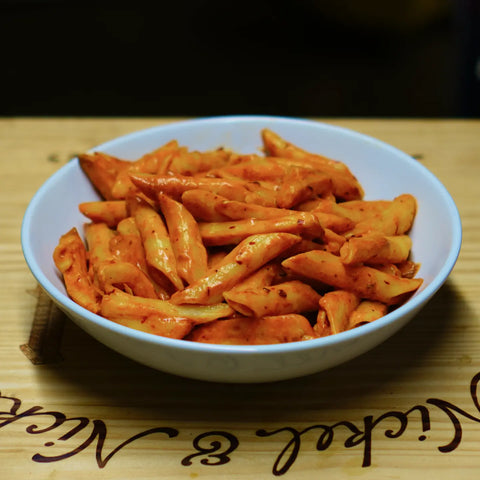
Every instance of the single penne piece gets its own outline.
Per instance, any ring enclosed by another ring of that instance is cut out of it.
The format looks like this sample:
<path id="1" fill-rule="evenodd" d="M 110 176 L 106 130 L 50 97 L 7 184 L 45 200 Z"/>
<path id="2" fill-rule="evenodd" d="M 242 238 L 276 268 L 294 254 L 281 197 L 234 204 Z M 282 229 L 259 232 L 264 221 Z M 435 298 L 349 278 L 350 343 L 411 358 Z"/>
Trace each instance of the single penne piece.
<path id="1" fill-rule="evenodd" d="M 81 306 L 94 313 L 98 313 L 100 309 L 100 305 L 101 295 L 92 282 L 87 270 L 87 254 L 85 246 L 76 229 L 73 227 L 70 231 L 60 237 L 59 242 L 53 253 L 53 259 L 56 266 L 60 272 L 62 274 L 67 292 L 71 299 Z"/>
<path id="2" fill-rule="evenodd" d="M 112 197 L 116 199 L 124 199 L 130 195 L 138 194 L 139 192 L 138 188 L 134 185 L 130 178 L 130 167 L 119 172 L 112 187 L 111 192 Z"/>
<path id="3" fill-rule="evenodd" d="M 342 332 L 349 328 L 349 320 L 352 313 L 358 306 L 360 302 L 360 298 L 355 293 L 344 290 L 334 290 L 323 295 L 319 301 L 319 309 L 324 311 L 326 315 L 318 315 L 316 324 L 313 330 L 320 336 L 325 336 Z"/>
<path id="4" fill-rule="evenodd" d="M 261 205 L 227 199 L 223 197 L 217 197 L 217 200 L 214 205 L 215 211 L 223 217 L 222 221 L 229 220 L 260 219 L 262 220 L 281 217 L 287 215 L 296 215 L 298 212 L 291 210 L 273 207 L 268 207 Z"/>
<path id="5" fill-rule="evenodd" d="M 168 170 L 177 175 L 192 176 L 213 169 L 222 167 L 227 163 L 230 156 L 230 152 L 223 149 L 202 152 L 196 151 L 188 151 L 184 149 L 178 151 L 173 156 Z"/>
<path id="6" fill-rule="evenodd" d="M 155 174 L 163 174 L 167 173 L 173 154 L 179 150 L 177 141 L 173 140 L 161 147 L 144 155 L 131 163 L 129 167 L 119 172 L 112 187 L 112 193 L 115 198 L 125 198 L 129 195 L 136 193 L 137 188 L 132 182 L 130 178 L 130 174 L 135 172 Z"/>
<path id="7" fill-rule="evenodd" d="M 232 307 L 225 303 L 221 303 L 206 305 L 176 305 L 167 300 L 145 298 L 132 295 L 116 289 L 111 293 L 103 296 L 101 304 L 101 315 L 111 320 L 116 321 L 123 319 L 136 319 L 141 321 L 153 316 L 168 318 L 185 318 L 190 320 L 197 324 L 208 322 L 218 319 L 230 317 L 233 313 Z"/>
<path id="8" fill-rule="evenodd" d="M 327 196 L 326 198 L 320 197 L 313 200 L 306 202 L 304 202 L 298 206 L 298 210 L 302 211 L 306 211 L 325 214 L 331 214 L 346 218 L 347 219 L 354 224 L 358 222 L 360 219 L 353 215 L 350 215 L 348 210 L 342 207 L 348 203 L 353 203 L 353 201 L 349 202 L 343 202 L 337 203 L 335 196 Z M 356 201 L 359 203 L 363 202 L 363 200 Z"/>
<path id="9" fill-rule="evenodd" d="M 143 155 L 137 160 L 133 164 L 130 170 L 145 173 L 166 174 L 169 170 L 173 155 L 181 149 L 177 140 L 171 140 L 160 147 Z"/>
<path id="10" fill-rule="evenodd" d="M 299 281 L 290 281 L 270 286 L 266 285 L 254 288 L 250 287 L 245 289 L 236 288 L 226 292 L 223 295 L 228 304 L 235 310 L 243 315 L 251 317 L 257 317 L 273 315 L 283 315 L 293 313 L 302 313 L 317 310 L 320 296 L 311 286 Z"/>
<path id="11" fill-rule="evenodd" d="M 261 132 L 262 139 L 264 148 L 267 154 L 274 157 L 278 157 L 288 159 L 296 159 L 303 160 L 309 157 L 314 158 L 320 164 L 334 167 L 340 171 L 346 171 L 348 170 L 346 166 L 340 162 L 321 155 L 311 153 L 290 142 L 287 141 L 278 134 L 269 129 L 265 128 Z"/>
<path id="12" fill-rule="evenodd" d="M 274 263 L 272 262 L 265 265 L 238 283 L 228 291 L 230 293 L 235 292 L 239 292 L 251 289 L 257 289 L 267 287 L 273 283 L 278 279 L 282 277 L 283 271 L 279 263 Z"/>
<path id="13" fill-rule="evenodd" d="M 359 223 L 373 218 L 373 219 L 381 217 L 383 211 L 391 205 L 392 200 L 355 200 L 338 203 L 334 199 L 328 198 L 319 198 L 312 204 L 310 209 L 307 202 L 305 205 L 308 211 L 321 212 L 335 215 L 349 219 L 352 223 Z"/>
<path id="14" fill-rule="evenodd" d="M 132 263 L 131 264 L 137 267 L 145 273 L 148 271 L 145 253 L 142 240 L 140 234 L 130 233 L 117 233 L 110 241 L 109 247 L 115 261 Z"/>
<path id="15" fill-rule="evenodd" d="M 371 264 L 374 268 L 384 272 L 389 273 L 395 276 L 413 279 L 415 277 L 421 265 L 410 260 L 406 261 L 395 264 L 391 263 L 379 264 Z"/>
<path id="16" fill-rule="evenodd" d="M 195 324 L 191 319 L 172 317 L 173 318 L 151 315 L 144 320 L 140 320 L 136 318 L 132 319 L 122 318 L 117 318 L 113 320 L 114 322 L 127 327 L 140 331 L 159 336 L 177 339 L 182 339 L 190 333 Z"/>
<path id="17" fill-rule="evenodd" d="M 331 183 L 331 189 L 324 193 L 333 195 L 335 200 L 342 201 L 360 200 L 363 198 L 364 192 L 356 177 L 348 171 L 343 172 L 334 167 L 323 164 L 319 164 L 315 159 L 305 157 L 304 159 L 280 159 L 279 162 L 283 162 L 288 165 L 304 167 L 306 166 L 319 171 L 328 177 Z"/>
<path id="18" fill-rule="evenodd" d="M 394 235 L 401 235 L 407 233 L 411 229 L 417 210 L 417 202 L 415 197 L 410 194 L 403 194 L 395 197 L 389 208 L 384 214 L 384 219 L 393 218 L 396 224 Z"/>
<path id="19" fill-rule="evenodd" d="M 209 304 L 221 302 L 223 298 L 223 293 L 273 259 L 293 245 L 302 239 L 298 235 L 283 233 L 276 233 L 253 235 L 246 238 L 229 253 L 213 270 L 209 270 L 205 276 L 183 290 L 173 293 L 170 301 L 176 304 L 188 303 L 193 304 Z"/>
<path id="20" fill-rule="evenodd" d="M 295 207 L 297 211 L 309 211 L 309 212 L 317 210 L 322 211 L 322 207 L 327 201 L 336 203 L 335 199 L 332 195 L 328 195 L 324 197 L 318 197 L 302 202 Z"/>
<path id="21" fill-rule="evenodd" d="M 166 227 L 160 215 L 156 212 L 154 208 L 141 198 L 137 196 L 130 199 L 128 204 L 129 208 L 139 230 L 142 240 L 145 252 L 147 264 L 165 276 L 177 290 L 182 289 L 184 285 L 177 271 L 176 259 Z"/>
<path id="22" fill-rule="evenodd" d="M 186 339 L 194 342 L 207 343 L 230 345 L 256 345 L 285 343 L 309 340 L 315 338 L 313 330 L 307 318 L 298 314 L 287 314 L 289 315 L 268 316 L 257 318 L 234 318 L 216 321 L 195 327 Z"/>
<path id="23" fill-rule="evenodd" d="M 117 262 L 103 264 L 98 267 L 97 272 L 98 284 L 102 291 L 108 294 L 112 292 L 116 288 L 122 289 L 126 286 L 134 295 L 147 298 L 158 298 L 154 285 L 146 274 L 139 268 L 133 264 L 128 262 Z"/>
<path id="24" fill-rule="evenodd" d="M 134 217 L 130 216 L 128 216 L 128 217 L 120 221 L 117 226 L 116 230 L 118 234 L 131 235 L 140 235 L 140 233 L 136 224 Z"/>
<path id="25" fill-rule="evenodd" d="M 356 178 L 344 163 L 321 155 L 310 153 L 287 141 L 282 138 L 277 134 L 268 129 L 262 130 L 262 138 L 267 154 L 276 157 L 281 157 L 277 161 L 284 164 L 295 165 L 314 168 L 319 171 L 328 174 L 332 181 L 332 190 L 337 198 L 344 200 L 353 200 L 363 198 L 364 192 L 362 187 Z"/>
<path id="26" fill-rule="evenodd" d="M 349 219 L 345 217 L 333 214 L 325 213 L 313 210 L 310 213 L 316 216 L 323 227 L 332 231 L 337 234 L 342 234 L 350 230 L 354 227 L 354 223 Z"/>
<path id="27" fill-rule="evenodd" d="M 98 201 L 84 202 L 79 204 L 79 211 L 93 222 L 96 223 L 105 223 L 108 227 L 113 228 L 117 226 L 119 222 L 127 217 L 127 212 L 125 200 L 114 200 L 112 201 Z"/>
<path id="28" fill-rule="evenodd" d="M 220 213 L 224 217 L 221 221 L 225 221 L 226 219 L 237 220 L 253 218 L 262 219 L 278 218 L 287 215 L 297 215 L 301 220 L 303 213 L 309 213 L 316 216 L 323 228 L 327 228 L 338 233 L 343 233 L 353 228 L 354 224 L 350 219 L 338 215 L 314 211 L 310 212 L 304 211 L 299 211 L 291 209 L 270 207 L 231 200 L 226 199 L 223 197 L 217 197 L 214 207 L 216 212 Z"/>
<path id="29" fill-rule="evenodd" d="M 403 235 L 409 231 L 413 223 L 416 213 L 416 198 L 409 194 L 404 194 L 397 197 L 392 201 L 377 215 L 357 223 L 353 229 L 347 232 L 348 237 L 374 231 L 380 232 L 386 235 Z"/>
<path id="30" fill-rule="evenodd" d="M 317 315 L 316 322 L 313 326 L 313 330 L 316 337 L 324 337 L 332 335 L 332 331 L 331 326 L 324 309 L 319 309 Z"/>
<path id="31" fill-rule="evenodd" d="M 409 256 L 412 244 L 410 237 L 406 235 L 386 236 L 376 232 L 370 232 L 359 236 L 349 237 L 340 249 L 340 257 L 345 264 L 365 263 L 372 264 L 394 264 L 403 262 L 407 260 Z"/>
<path id="32" fill-rule="evenodd" d="M 339 254 L 341 248 L 346 241 L 345 237 L 325 227 L 324 232 L 324 247 L 321 249 L 337 255 Z"/>
<path id="33" fill-rule="evenodd" d="M 117 229 L 117 235 L 110 240 L 110 250 L 114 257 L 115 261 L 128 262 L 134 265 L 147 275 L 154 287 L 158 298 L 164 299 L 168 299 L 171 293 L 172 288 L 171 283 L 164 278 L 157 279 L 161 274 L 155 275 L 156 270 L 147 264 L 146 255 L 144 248 L 143 241 L 133 216 L 119 222 Z M 159 281 L 154 281 L 153 276 Z"/>
<path id="34" fill-rule="evenodd" d="M 89 272 L 93 275 L 97 267 L 101 264 L 114 261 L 114 257 L 110 247 L 112 239 L 116 236 L 116 232 L 108 227 L 106 223 L 89 223 L 84 226 L 85 239 L 88 251 Z"/>
<path id="35" fill-rule="evenodd" d="M 269 157 L 263 157 L 253 154 L 239 157 L 236 158 L 234 163 L 230 163 L 218 169 L 213 169 L 210 173 L 215 176 L 221 178 L 238 178 L 247 181 L 267 181 L 278 182 L 282 180 L 286 172 L 286 168 L 275 161 L 275 158 Z"/>
<path id="36" fill-rule="evenodd" d="M 420 264 L 412 261 L 413 260 L 407 260 L 397 264 L 396 266 L 401 276 L 407 278 L 414 278 L 416 274 L 417 274 L 420 267 Z"/>
<path id="37" fill-rule="evenodd" d="M 380 302 L 373 301 L 367 300 L 362 300 L 355 309 L 350 315 L 348 322 L 348 329 L 352 329 L 365 324 L 370 323 L 384 316 L 388 313 L 388 306 Z"/>
<path id="38" fill-rule="evenodd" d="M 281 255 L 278 259 L 280 262 L 290 257 L 313 250 L 323 250 L 327 248 L 327 244 L 319 243 L 315 241 L 311 240 L 303 239 L 300 242 L 294 245 L 284 252 L 283 251 Z M 286 272 L 281 268 L 281 275 L 287 276 Z"/>
<path id="39" fill-rule="evenodd" d="M 261 182 L 256 181 L 252 182 L 245 182 L 244 187 L 247 192 L 243 201 L 248 203 L 252 203 L 269 207 L 274 207 L 278 206 L 279 194 L 278 190 L 278 186 L 276 183 L 268 182 Z"/>
<path id="40" fill-rule="evenodd" d="M 244 200 L 248 192 L 243 181 L 201 177 L 184 176 L 178 175 L 174 176 L 170 175 L 156 175 L 140 173 L 134 173 L 129 175 L 133 183 L 149 198 L 156 200 L 159 193 L 164 193 L 177 200 L 180 199 L 183 193 L 189 190 L 196 189 L 205 189 L 211 192 L 219 194 L 231 199 Z"/>
<path id="41" fill-rule="evenodd" d="M 202 241 L 198 224 L 190 212 L 180 203 L 163 194 L 159 194 L 158 201 L 166 222 L 171 243 L 176 259 L 176 266 L 179 276 L 188 284 L 192 283 L 205 275 L 207 271 L 207 251 Z"/>
<path id="42" fill-rule="evenodd" d="M 231 219 L 224 215 L 217 210 L 217 205 L 228 199 L 224 197 L 203 189 L 194 189 L 192 190 L 188 190 L 183 193 L 181 197 L 181 202 L 193 216 L 197 221 L 215 222 L 219 222 Z"/>
<path id="43" fill-rule="evenodd" d="M 300 254 L 282 261 L 282 266 L 286 269 L 340 289 L 344 289 L 355 293 L 361 298 L 379 301 L 388 305 L 395 305 L 403 302 L 406 297 L 418 289 L 422 283 L 422 279 L 410 279 L 397 277 L 374 268 L 362 265 L 349 266 L 342 263 L 340 257 L 329 252 L 318 250 Z"/>
<path id="44" fill-rule="evenodd" d="M 113 190 L 117 177 L 119 173 L 129 168 L 131 162 L 119 159 L 113 156 L 100 152 L 95 152 L 91 153 L 86 153 L 78 155 L 79 162 L 80 166 L 91 182 L 105 200 L 116 200 L 121 199 L 114 195 Z"/>
<path id="45" fill-rule="evenodd" d="M 249 219 L 226 222 L 203 222 L 199 224 L 200 232 L 203 241 L 207 246 L 237 244 L 250 235 L 281 232 L 303 235 L 309 238 L 323 239 L 324 235 L 324 230 L 315 216 L 307 212 L 298 213 L 298 214 L 275 218 L 262 220 L 254 219 Z"/>
<path id="46" fill-rule="evenodd" d="M 382 248 L 386 246 L 388 242 L 387 237 L 379 232 L 375 231 L 349 237 L 342 245 L 339 252 L 340 257 L 343 263 L 349 265 L 362 263 L 377 254 Z"/>
<path id="47" fill-rule="evenodd" d="M 333 187 L 331 178 L 327 175 L 317 171 L 296 166 L 292 166 L 287 169 L 284 180 L 280 184 L 277 194 L 277 206 L 280 208 L 292 208 L 301 203 L 307 200 L 314 198 L 319 195 L 325 195 L 331 192 Z"/>
<path id="48" fill-rule="evenodd" d="M 398 277 L 402 277 L 402 274 L 400 270 L 397 265 L 390 263 L 386 264 L 382 264 L 374 265 L 374 268 L 385 273 Z"/>

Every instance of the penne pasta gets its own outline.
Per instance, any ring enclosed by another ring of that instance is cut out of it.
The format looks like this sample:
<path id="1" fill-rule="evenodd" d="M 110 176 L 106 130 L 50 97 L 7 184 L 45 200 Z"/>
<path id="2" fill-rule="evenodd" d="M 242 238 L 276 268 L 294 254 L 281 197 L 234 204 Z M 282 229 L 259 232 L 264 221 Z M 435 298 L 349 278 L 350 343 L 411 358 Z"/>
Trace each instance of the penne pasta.
<path id="1" fill-rule="evenodd" d="M 267 315 L 283 315 L 293 313 L 301 313 L 313 311 L 317 309 L 320 296 L 313 288 L 305 283 L 298 281 L 291 281 L 269 286 L 253 287 L 242 289 L 238 287 L 223 294 L 224 298 L 232 308 L 243 315 L 251 317 L 261 317 Z"/>
<path id="2" fill-rule="evenodd" d="M 113 228 L 117 226 L 119 222 L 127 217 L 127 212 L 125 200 L 117 200 L 115 201 L 100 201 L 84 202 L 79 205 L 79 211 L 94 223 L 105 223 L 108 227 Z"/>
<path id="3" fill-rule="evenodd" d="M 162 219 L 152 206 L 139 197 L 134 197 L 129 203 L 129 208 L 134 218 L 142 239 L 146 257 L 147 264 L 166 277 L 176 289 L 181 290 L 183 287 L 183 283 L 177 271 L 175 256 L 167 230 Z"/>
<path id="4" fill-rule="evenodd" d="M 309 321 L 304 317 L 298 314 L 288 314 L 290 315 L 266 316 L 259 318 L 235 318 L 215 321 L 207 324 L 196 327 L 192 331 L 186 338 L 188 340 L 203 343 L 209 343 L 231 345 L 251 345 L 274 344 L 301 341 L 313 339 L 315 335 Z"/>
<path id="5" fill-rule="evenodd" d="M 286 141 L 276 134 L 265 128 L 262 132 L 262 138 L 267 155 L 278 157 L 277 162 L 289 165 L 297 165 L 303 167 L 307 166 L 321 172 L 329 175 L 332 183 L 332 192 L 337 199 L 344 201 L 362 199 L 364 194 L 363 189 L 356 178 L 344 163 L 319 155 L 304 151 L 297 146 Z"/>
<path id="6" fill-rule="evenodd" d="M 220 222 L 230 219 L 222 214 L 217 208 L 218 204 L 224 201 L 225 197 L 218 195 L 207 190 L 199 189 L 192 189 L 184 192 L 181 196 L 181 202 L 193 216 L 197 221 L 214 222 Z"/>
<path id="7" fill-rule="evenodd" d="M 130 179 L 130 174 L 136 172 L 155 174 L 163 174 L 167 173 L 173 156 L 179 149 L 177 141 L 173 140 L 155 150 L 144 155 L 135 161 L 131 162 L 128 167 L 119 171 L 115 178 L 112 188 L 112 195 L 116 198 L 125 198 L 130 195 L 137 193 L 137 189 Z"/>
<path id="8" fill-rule="evenodd" d="M 109 248 L 115 261 L 127 262 L 137 267 L 144 272 L 149 271 L 145 257 L 145 253 L 140 235 L 138 234 L 128 234 L 118 233 L 113 237 L 112 237 L 109 243 Z"/>
<path id="9" fill-rule="evenodd" d="M 223 217 L 221 221 L 230 220 L 260 219 L 262 220 L 276 218 L 288 215 L 295 215 L 299 213 L 293 210 L 271 207 L 250 203 L 240 201 L 230 200 L 223 197 L 217 196 L 214 203 L 215 211 Z"/>
<path id="10" fill-rule="evenodd" d="M 170 295 L 168 290 L 169 286 L 161 286 L 154 280 L 155 274 L 152 267 L 148 266 L 142 240 L 139 231 L 131 230 L 126 230 L 127 232 L 131 231 L 133 233 L 119 233 L 110 240 L 110 249 L 115 262 L 126 262 L 131 264 L 138 268 L 146 275 L 153 286 L 157 297 L 163 299 L 168 299 Z M 124 222 L 129 224 L 132 222 Z M 131 216 L 130 219 L 134 220 Z"/>
<path id="11" fill-rule="evenodd" d="M 420 266 L 418 263 L 416 263 L 411 260 L 407 260 L 397 264 L 396 267 L 398 269 L 400 276 L 404 277 L 405 278 L 414 278 L 416 275 Z"/>
<path id="12" fill-rule="evenodd" d="M 306 212 L 301 214 L 291 215 L 265 220 L 249 219 L 226 222 L 211 222 L 199 224 L 200 232 L 203 241 L 207 246 L 237 244 L 250 235 L 279 232 L 283 232 L 307 236 L 307 238 L 323 239 L 324 235 L 324 230 L 315 216 Z"/>
<path id="13" fill-rule="evenodd" d="M 319 311 L 317 317 L 317 322 L 314 327 L 315 333 L 321 337 L 339 333 L 348 329 L 350 317 L 360 303 L 359 297 L 354 292 L 343 290 L 336 290 L 326 293 L 319 301 Z"/>
<path id="14" fill-rule="evenodd" d="M 207 275 L 181 291 L 176 292 L 172 295 L 171 302 L 178 304 L 188 303 L 203 304 L 220 303 L 223 299 L 223 293 L 273 259 L 293 245 L 302 239 L 298 236 L 287 233 L 269 233 L 249 236 L 233 249 L 214 269 L 209 271 Z"/>
<path id="15" fill-rule="evenodd" d="M 55 249 L 53 255 L 54 262 L 63 277 L 68 295 L 77 303 L 81 306 L 94 313 L 98 313 L 100 309 L 100 302 L 101 296 L 98 290 L 94 286 L 87 271 L 87 254 L 85 246 L 76 229 L 77 228 L 73 228 L 68 232 L 60 237 L 59 243 Z"/>
<path id="16" fill-rule="evenodd" d="M 388 313 L 388 306 L 383 303 L 376 301 L 362 300 L 355 309 L 350 315 L 348 323 L 348 329 L 356 328 L 360 326 L 374 321 L 379 319 L 384 316 Z"/>
<path id="17" fill-rule="evenodd" d="M 354 266 L 347 266 L 343 264 L 339 257 L 329 252 L 318 250 L 300 254 L 283 261 L 282 266 L 286 269 L 320 281 L 339 289 L 344 289 L 355 293 L 362 298 L 379 301 L 389 305 L 395 305 L 404 301 L 406 296 L 417 290 L 422 283 L 422 279 L 411 279 L 394 276 L 376 269 L 364 265 Z"/>
<path id="18" fill-rule="evenodd" d="M 83 171 L 88 177 L 94 187 L 95 187 L 105 200 L 116 200 L 123 199 L 114 195 L 113 189 L 118 175 L 130 167 L 131 163 L 128 161 L 119 159 L 115 157 L 102 152 L 95 152 L 78 155 L 79 163 Z"/>
<path id="19" fill-rule="evenodd" d="M 177 175 L 190 176 L 198 174 L 215 168 L 219 168 L 226 164 L 230 157 L 230 152 L 223 149 L 219 149 L 207 152 L 189 151 L 186 149 L 179 150 L 173 155 L 169 169 L 173 173 Z"/>
<path id="20" fill-rule="evenodd" d="M 340 249 L 340 256 L 343 263 L 351 265 L 360 263 L 377 264 L 395 264 L 403 262 L 407 260 L 409 256 L 412 243 L 410 237 L 406 235 L 386 236 L 376 232 L 371 232 L 365 234 L 348 238 Z"/>
<path id="21" fill-rule="evenodd" d="M 229 164 L 221 168 L 212 170 L 211 175 L 220 178 L 235 178 L 244 180 L 249 182 L 256 181 L 266 181 L 275 182 L 282 181 L 286 173 L 285 167 L 276 162 L 275 158 L 262 157 L 258 155 L 244 155 L 246 156 L 237 157 L 234 162 L 229 162 Z"/>
<path id="22" fill-rule="evenodd" d="M 325 195 L 333 191 L 333 186 L 331 177 L 323 173 L 314 170 L 296 166 L 290 166 L 286 172 L 286 177 L 283 182 L 279 185 L 276 205 L 280 208 L 292 208 L 301 203 L 316 197 L 318 195 Z"/>
<path id="23" fill-rule="evenodd" d="M 106 263 L 99 266 L 97 272 L 98 283 L 101 290 L 108 294 L 115 290 L 115 288 L 126 289 L 133 294 L 139 296 L 147 298 L 158 298 L 154 286 L 149 278 L 141 269 L 129 262 L 115 262 L 111 263 Z"/>
<path id="24" fill-rule="evenodd" d="M 319 165 L 331 167 L 343 172 L 347 172 L 348 168 L 342 163 L 317 154 L 313 154 L 304 150 L 290 142 L 287 141 L 279 135 L 269 129 L 263 129 L 261 132 L 261 136 L 266 153 L 277 158 L 292 159 L 315 162 Z"/>
<path id="25" fill-rule="evenodd" d="M 159 194 L 158 198 L 160 209 L 164 216 L 167 224 L 169 235 L 176 260 L 176 266 L 178 274 L 187 284 L 191 284 L 206 274 L 207 270 L 207 252 L 202 240 L 198 224 L 190 213 L 181 203 L 174 200 L 163 194 Z"/>
<path id="26" fill-rule="evenodd" d="M 86 244 L 88 249 L 88 254 L 89 270 L 92 276 L 94 275 L 97 267 L 104 263 L 113 262 L 114 257 L 110 248 L 111 242 L 115 237 L 116 234 L 114 230 L 109 228 L 105 223 L 89 223 L 84 226 Z"/>
<path id="27" fill-rule="evenodd" d="M 372 219 L 380 218 L 383 212 L 391 205 L 392 201 L 382 200 L 367 201 L 365 200 L 355 200 L 338 203 L 334 199 L 318 199 L 311 210 L 316 211 L 333 214 L 347 218 L 355 224 Z"/>
<path id="28" fill-rule="evenodd" d="M 101 303 L 101 314 L 107 318 L 117 321 L 124 319 L 134 319 L 142 321 L 152 316 L 167 318 L 184 318 L 190 320 L 196 324 L 206 323 L 217 319 L 229 317 L 234 313 L 229 305 L 225 303 L 212 304 L 206 305 L 176 305 L 167 300 L 146 298 L 132 295 L 116 289 L 111 293 L 103 295 Z"/>
<path id="29" fill-rule="evenodd" d="M 358 222 L 353 229 L 348 232 L 348 236 L 353 236 L 366 233 L 373 231 L 381 232 L 385 235 L 403 235 L 409 231 L 413 223 L 416 213 L 416 199 L 411 195 L 405 194 L 397 197 L 384 208 L 379 214 Z"/>
<path id="30" fill-rule="evenodd" d="M 244 200 L 249 192 L 242 181 L 186 176 L 156 175 L 141 173 L 130 174 L 131 181 L 148 197 L 152 199 L 156 199 L 159 193 L 164 193 L 175 199 L 180 199 L 183 193 L 189 190 L 198 189 L 202 189 L 219 194 L 231 199 Z"/>
<path id="31" fill-rule="evenodd" d="M 154 335 L 199 342 L 250 345 L 297 341 L 337 334 L 377 320 L 408 299 L 422 285 L 422 279 L 416 277 L 420 266 L 411 259 L 412 241 L 409 235 L 417 210 L 416 198 L 407 192 L 392 199 L 364 200 L 363 188 L 346 163 L 301 148 L 266 128 L 259 133 L 264 153 L 238 154 L 223 147 L 205 151 L 191 150 L 174 139 L 130 162 L 102 152 L 79 154 L 80 167 L 104 199 L 81 203 L 78 209 L 88 220 L 84 227 L 85 244 L 74 228 L 62 236 L 53 254 L 54 261 L 64 280 L 68 295 L 80 305 L 119 324 Z"/>
<path id="32" fill-rule="evenodd" d="M 317 218 L 321 226 L 326 229 L 330 229 L 335 232 L 339 233 L 343 233 L 353 228 L 354 223 L 349 219 L 338 215 L 315 211 L 300 211 L 291 209 L 281 208 L 267 207 L 260 205 L 231 200 L 218 196 L 210 202 L 216 212 L 222 216 L 219 221 L 224 221 L 228 219 L 234 220 L 251 219 L 267 219 L 276 218 L 288 215 L 296 216 L 300 219 L 304 218 L 306 213 L 313 215 Z"/>
<path id="33" fill-rule="evenodd" d="M 159 147 L 159 148 L 145 154 L 140 157 L 129 170 L 130 172 L 134 171 L 146 173 L 159 174 L 166 174 L 170 169 L 172 158 L 181 148 L 176 140 L 172 140 Z"/>
<path id="34" fill-rule="evenodd" d="M 126 216 L 128 217 L 120 221 L 117 225 L 116 230 L 118 234 L 131 235 L 136 235 L 140 237 L 140 233 L 136 224 L 135 219 L 133 216 Z"/>
<path id="35" fill-rule="evenodd" d="M 195 323 L 190 319 L 178 317 L 160 317 L 162 316 L 150 315 L 145 320 L 122 318 L 111 319 L 116 323 L 140 331 L 159 336 L 176 339 L 182 339 L 190 333 Z"/>
<path id="36" fill-rule="evenodd" d="M 270 286 L 271 285 L 284 276 L 283 271 L 279 263 L 272 262 L 265 265 L 244 279 L 240 281 L 226 293 L 240 292 L 251 289 L 257 289 Z"/>

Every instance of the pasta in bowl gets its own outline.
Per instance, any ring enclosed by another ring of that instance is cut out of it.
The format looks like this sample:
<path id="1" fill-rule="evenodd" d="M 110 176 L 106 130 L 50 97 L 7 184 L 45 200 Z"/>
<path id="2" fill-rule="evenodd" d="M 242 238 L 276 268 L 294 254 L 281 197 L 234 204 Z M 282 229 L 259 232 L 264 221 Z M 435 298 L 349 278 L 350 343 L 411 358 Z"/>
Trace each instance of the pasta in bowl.
<path id="1" fill-rule="evenodd" d="M 280 380 L 313 373 L 347 361 L 377 345 L 407 323 L 437 291 L 454 266 L 460 248 L 461 228 L 458 213 L 450 195 L 430 172 L 407 155 L 379 141 L 351 131 L 316 122 L 278 117 L 240 116 L 192 120 L 132 133 L 86 152 L 54 174 L 36 194 L 27 210 L 22 229 L 22 245 L 29 268 L 50 297 L 81 327 L 109 347 L 141 363 L 174 374 L 211 381 L 256 382 Z"/>

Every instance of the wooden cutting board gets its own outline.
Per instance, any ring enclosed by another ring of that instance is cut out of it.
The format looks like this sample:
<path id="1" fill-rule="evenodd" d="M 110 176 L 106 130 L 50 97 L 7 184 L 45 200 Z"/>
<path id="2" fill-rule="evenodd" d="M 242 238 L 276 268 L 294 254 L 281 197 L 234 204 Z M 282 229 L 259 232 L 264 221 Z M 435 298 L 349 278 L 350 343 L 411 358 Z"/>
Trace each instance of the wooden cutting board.
<path id="1" fill-rule="evenodd" d="M 97 342 L 57 311 L 38 288 L 22 257 L 19 229 L 26 206 L 40 184 L 76 154 L 124 133 L 178 120 L 157 118 L 139 119 L 12 118 L 0 120 L 0 263 L 0 479 L 157 479 L 162 478 L 297 479 L 324 478 L 413 479 L 475 479 L 480 473 L 480 203 L 477 198 L 480 169 L 480 120 L 322 120 L 377 137 L 416 157 L 444 183 L 459 207 L 464 229 L 462 253 L 450 278 L 426 308 L 402 331 L 369 353 L 338 367 L 304 378 L 270 384 L 248 385 L 213 384 L 175 377 L 134 363 Z"/>

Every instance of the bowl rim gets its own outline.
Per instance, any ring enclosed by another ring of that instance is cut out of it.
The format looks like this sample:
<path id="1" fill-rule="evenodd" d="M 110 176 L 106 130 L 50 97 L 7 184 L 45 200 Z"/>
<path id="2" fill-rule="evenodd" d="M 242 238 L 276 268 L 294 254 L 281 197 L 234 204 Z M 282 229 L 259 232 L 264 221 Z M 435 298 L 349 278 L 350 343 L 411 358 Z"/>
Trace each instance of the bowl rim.
<path id="1" fill-rule="evenodd" d="M 37 262 L 29 243 L 33 219 L 37 203 L 49 189 L 63 175 L 73 168 L 78 159 L 74 158 L 51 175 L 34 194 L 25 211 L 21 226 L 21 244 L 24 258 L 33 276 L 48 295 L 68 315 L 67 310 L 71 310 L 75 316 L 83 317 L 100 327 L 127 338 L 132 336 L 134 340 L 192 352 L 211 354 L 228 354 L 241 355 L 304 352 L 317 349 L 322 346 L 332 346 L 356 339 L 369 333 L 382 329 L 395 322 L 410 311 L 415 311 L 429 301 L 446 280 L 453 269 L 460 253 L 462 241 L 462 226 L 459 211 L 452 197 L 446 188 L 434 174 L 426 167 L 401 150 L 383 141 L 366 134 L 358 132 L 349 128 L 315 120 L 294 117 L 261 115 L 230 115 L 202 117 L 193 119 L 179 120 L 129 132 L 100 144 L 87 151 L 102 150 L 106 151 L 119 142 L 160 130 L 164 132 L 207 123 L 217 124 L 222 123 L 276 122 L 302 125 L 335 131 L 364 142 L 369 142 L 393 153 L 420 170 L 441 192 L 448 206 L 447 216 L 453 225 L 451 248 L 439 272 L 426 287 L 413 295 L 408 301 L 380 319 L 359 328 L 324 337 L 302 341 L 269 345 L 229 345 L 209 344 L 158 336 L 121 325 L 91 312 L 77 304 L 65 294 L 57 289 L 43 272 Z"/>

